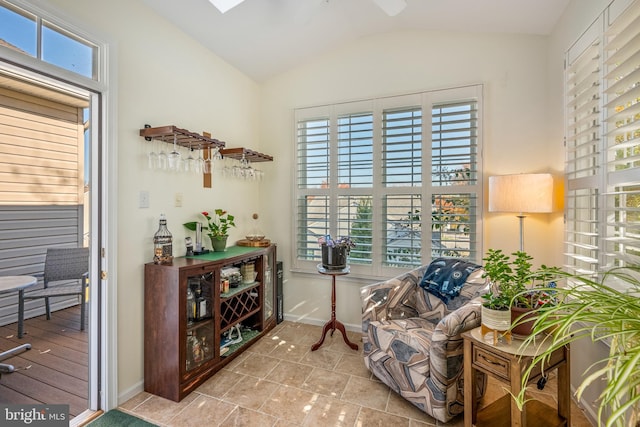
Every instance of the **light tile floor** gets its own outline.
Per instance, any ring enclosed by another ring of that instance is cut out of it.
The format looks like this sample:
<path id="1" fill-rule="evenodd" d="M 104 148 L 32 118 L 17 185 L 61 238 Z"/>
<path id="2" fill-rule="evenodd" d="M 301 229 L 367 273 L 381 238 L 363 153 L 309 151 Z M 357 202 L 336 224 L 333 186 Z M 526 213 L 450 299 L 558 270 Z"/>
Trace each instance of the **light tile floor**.
<path id="1" fill-rule="evenodd" d="M 360 333 L 348 332 L 349 340 L 358 344 L 361 350 L 355 351 L 346 346 L 339 331 L 327 336 L 323 345 L 315 352 L 310 351 L 310 346 L 320 338 L 322 327 L 284 321 L 179 403 L 143 392 L 121 405 L 119 409 L 161 426 L 251 426 L 264 427 L 317 426 L 321 427 L 332 426 L 366 427 L 375 426 L 413 427 L 426 426 L 463 426 L 463 419 L 460 415 L 447 424 L 438 422 L 403 399 L 378 380 L 365 368 L 361 352 L 362 346 Z M 535 392 L 535 397 L 555 406 L 555 380 L 551 378 L 544 392 Z M 577 405 L 572 404 L 572 427 L 592 426 Z M 498 384 L 490 382 L 487 394 L 480 405 L 486 405 L 505 393 Z"/>

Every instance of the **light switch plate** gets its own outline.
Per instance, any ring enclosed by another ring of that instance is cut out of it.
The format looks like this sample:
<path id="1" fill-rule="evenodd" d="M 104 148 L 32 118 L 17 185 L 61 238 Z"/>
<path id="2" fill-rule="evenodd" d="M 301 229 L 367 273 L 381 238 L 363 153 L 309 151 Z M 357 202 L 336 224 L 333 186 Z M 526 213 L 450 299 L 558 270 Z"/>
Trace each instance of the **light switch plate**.
<path id="1" fill-rule="evenodd" d="M 183 194 L 179 192 L 175 194 L 175 207 L 182 207 L 183 201 Z"/>
<path id="2" fill-rule="evenodd" d="M 149 192 L 147 191 L 140 191 L 139 194 L 139 208 L 149 208 Z"/>

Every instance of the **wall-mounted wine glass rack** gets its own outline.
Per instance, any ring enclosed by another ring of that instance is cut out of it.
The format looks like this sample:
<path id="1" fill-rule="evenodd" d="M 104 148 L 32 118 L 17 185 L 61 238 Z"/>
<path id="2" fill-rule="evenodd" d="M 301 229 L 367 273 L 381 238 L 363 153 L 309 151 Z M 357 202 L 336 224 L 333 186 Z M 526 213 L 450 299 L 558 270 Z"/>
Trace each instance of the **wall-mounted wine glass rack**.
<path id="1" fill-rule="evenodd" d="M 140 129 L 140 136 L 144 137 L 146 141 L 159 140 L 173 145 L 175 137 L 177 145 L 195 150 L 198 149 L 216 148 L 220 149 L 220 154 L 224 157 L 240 160 L 244 157 L 247 161 L 256 162 L 273 161 L 273 157 L 244 147 L 234 148 L 224 148 L 226 143 L 217 139 L 212 138 L 171 125 L 158 127 L 152 127 L 149 125 L 145 125 L 144 129 Z"/>

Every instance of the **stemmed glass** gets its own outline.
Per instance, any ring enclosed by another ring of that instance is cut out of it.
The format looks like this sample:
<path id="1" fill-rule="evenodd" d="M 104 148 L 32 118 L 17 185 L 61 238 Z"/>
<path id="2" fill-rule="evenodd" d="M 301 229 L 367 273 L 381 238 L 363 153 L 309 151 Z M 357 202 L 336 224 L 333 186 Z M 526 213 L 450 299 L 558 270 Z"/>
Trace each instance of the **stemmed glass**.
<path id="1" fill-rule="evenodd" d="M 202 154 L 202 147 L 200 143 L 198 146 L 199 156 L 196 160 L 194 166 L 194 173 L 199 174 L 203 173 L 205 166 L 205 161 Z"/>
<path id="2" fill-rule="evenodd" d="M 195 172 L 196 170 L 196 160 L 193 155 L 193 149 L 191 145 L 192 144 L 189 144 L 188 149 L 189 153 L 187 158 L 185 159 L 184 164 L 184 168 L 185 172 Z"/>
<path id="3" fill-rule="evenodd" d="M 205 160 L 203 169 L 204 173 L 212 173 L 214 169 L 214 160 L 215 160 L 222 157 L 221 156 L 219 152 L 219 146 L 218 148 L 217 146 L 212 149 L 211 149 L 209 154 L 208 159 Z"/>
<path id="4" fill-rule="evenodd" d="M 168 165 L 168 158 L 167 154 L 164 150 L 165 144 L 164 138 L 162 138 L 161 141 L 161 145 L 160 150 L 158 154 L 158 168 L 162 170 L 163 170 L 167 169 Z"/>
<path id="5" fill-rule="evenodd" d="M 169 169 L 179 171 L 180 163 L 181 154 L 177 151 L 177 134 L 174 134 L 173 149 L 168 155 L 168 163 Z"/>
<path id="6" fill-rule="evenodd" d="M 154 140 L 156 139 L 151 139 L 150 144 L 151 142 L 151 149 L 148 153 L 147 155 L 148 163 L 148 168 L 150 169 L 154 169 L 158 167 L 158 155 L 154 150 L 156 141 Z"/>

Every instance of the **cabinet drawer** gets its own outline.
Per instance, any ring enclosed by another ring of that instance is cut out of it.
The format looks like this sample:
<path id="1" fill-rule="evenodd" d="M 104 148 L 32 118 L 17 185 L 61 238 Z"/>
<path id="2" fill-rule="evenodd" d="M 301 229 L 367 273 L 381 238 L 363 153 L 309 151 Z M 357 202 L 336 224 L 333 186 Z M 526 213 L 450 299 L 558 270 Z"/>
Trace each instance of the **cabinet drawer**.
<path id="1" fill-rule="evenodd" d="M 473 364 L 477 367 L 495 374 L 508 382 L 510 379 L 510 362 L 509 360 L 492 353 L 485 349 L 475 346 L 473 348 Z"/>

